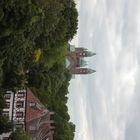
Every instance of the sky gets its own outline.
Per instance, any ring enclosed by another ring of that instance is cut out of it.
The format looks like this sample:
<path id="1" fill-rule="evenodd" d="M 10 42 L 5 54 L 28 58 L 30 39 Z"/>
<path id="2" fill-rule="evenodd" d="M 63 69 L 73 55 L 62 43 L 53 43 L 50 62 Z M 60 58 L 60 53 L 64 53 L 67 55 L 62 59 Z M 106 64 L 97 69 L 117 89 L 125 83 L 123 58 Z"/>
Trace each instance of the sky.
<path id="1" fill-rule="evenodd" d="M 71 43 L 76 45 L 78 47 L 85 47 L 92 51 L 98 54 L 87 60 L 89 64 L 88 68 L 92 68 L 97 71 L 95 74 L 83 76 L 77 76 L 71 80 L 69 90 L 69 99 L 68 103 L 69 111 L 71 119 L 76 125 L 75 140 L 140 140 L 140 93 L 140 32 L 140 0 L 76 0 L 79 13 L 79 25 L 78 32 L 76 36 Z"/>

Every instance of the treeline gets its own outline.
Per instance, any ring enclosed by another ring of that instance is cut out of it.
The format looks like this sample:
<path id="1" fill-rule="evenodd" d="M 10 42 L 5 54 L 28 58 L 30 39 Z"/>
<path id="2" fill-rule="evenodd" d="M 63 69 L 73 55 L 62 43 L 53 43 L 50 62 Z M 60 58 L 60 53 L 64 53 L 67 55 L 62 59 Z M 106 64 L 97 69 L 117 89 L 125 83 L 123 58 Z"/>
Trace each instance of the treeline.
<path id="1" fill-rule="evenodd" d="M 67 47 L 68 41 L 72 39 L 76 32 L 77 28 L 77 20 L 78 14 L 73 0 L 10 0 L 1 0 L 0 3 L 0 83 L 1 91 L 10 88 L 15 89 L 17 88 L 30 87 L 33 91 L 40 99 L 48 109 L 55 112 L 54 118 L 56 127 L 54 137 L 55 140 L 72 140 L 74 136 L 75 125 L 69 121 L 68 109 L 66 105 L 67 101 L 68 87 L 71 76 L 69 72 L 65 67 L 65 57 L 66 57 L 68 48 Z M 4 127 L 1 122 L 2 117 L 0 117 L 0 128 Z M 7 124 L 7 130 L 9 130 L 10 124 Z M 0 103 L 0 105 L 3 101 L 1 97 Z M 1 106 L 0 111 L 1 113 L 2 111 Z M 1 96 L 3 95 L 1 92 Z"/>

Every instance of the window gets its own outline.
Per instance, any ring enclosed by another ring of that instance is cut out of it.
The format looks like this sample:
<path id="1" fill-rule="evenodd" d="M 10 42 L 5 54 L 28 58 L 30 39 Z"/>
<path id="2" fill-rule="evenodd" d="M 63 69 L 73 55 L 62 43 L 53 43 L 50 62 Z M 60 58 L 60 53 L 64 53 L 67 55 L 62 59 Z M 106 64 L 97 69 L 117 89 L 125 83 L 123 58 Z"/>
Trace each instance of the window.
<path id="1" fill-rule="evenodd" d="M 34 126 L 29 126 L 29 130 L 34 131 L 32 130 L 36 130 L 36 127 Z"/>
<path id="2" fill-rule="evenodd" d="M 24 104 L 24 102 L 22 101 L 17 101 L 16 106 L 18 108 L 23 108 Z"/>
<path id="3" fill-rule="evenodd" d="M 22 118 L 23 116 L 23 112 L 16 112 L 16 117 L 18 118 Z"/>
<path id="4" fill-rule="evenodd" d="M 31 106 L 32 108 L 36 107 L 36 103 L 34 102 L 30 102 L 29 106 L 30 104 L 30 108 Z"/>
<path id="5" fill-rule="evenodd" d="M 18 92 L 18 97 L 24 97 L 25 93 L 26 92 Z"/>
<path id="6" fill-rule="evenodd" d="M 6 93 L 4 96 L 5 99 L 10 99 L 11 98 L 11 94 L 10 93 Z"/>
<path id="7" fill-rule="evenodd" d="M 23 128 L 23 124 L 16 124 L 16 128 Z"/>
<path id="8" fill-rule="evenodd" d="M 5 116 L 9 116 L 9 111 L 4 111 L 3 114 Z"/>
<path id="9" fill-rule="evenodd" d="M 10 102 L 6 102 L 5 107 L 6 109 L 10 108 Z"/>

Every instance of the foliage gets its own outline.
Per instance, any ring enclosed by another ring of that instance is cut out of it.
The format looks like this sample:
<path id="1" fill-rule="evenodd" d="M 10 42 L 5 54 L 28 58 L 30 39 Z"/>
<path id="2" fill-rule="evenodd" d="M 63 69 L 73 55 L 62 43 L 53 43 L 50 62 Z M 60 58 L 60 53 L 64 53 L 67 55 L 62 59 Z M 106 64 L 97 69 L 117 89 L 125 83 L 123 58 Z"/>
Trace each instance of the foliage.
<path id="1" fill-rule="evenodd" d="M 30 136 L 22 129 L 16 129 L 16 131 L 11 134 L 10 139 L 13 140 L 31 140 Z"/>
<path id="2" fill-rule="evenodd" d="M 39 72 L 33 74 L 35 75 L 29 76 L 35 78 L 30 81 L 34 81 L 34 83 L 32 83 L 33 88 L 32 89 L 33 91 L 47 107 L 49 109 L 54 111 L 55 113 L 54 117 L 56 130 L 55 128 L 54 140 L 55 139 L 60 140 L 64 139 L 71 140 L 74 138 L 75 126 L 75 125 L 70 122 L 69 123 L 70 117 L 68 114 L 68 109 L 66 104 L 68 99 L 67 95 L 68 93 L 69 79 L 70 81 L 71 76 L 67 69 L 65 68 L 64 64 L 55 64 L 49 71 L 42 75 L 43 74 Z M 37 79 L 43 79 L 41 81 L 39 80 L 39 84 Z M 45 76 L 42 78 L 40 77 Z"/>
<path id="3" fill-rule="evenodd" d="M 33 62 L 37 63 L 39 61 L 41 54 L 41 49 L 40 48 L 34 51 Z"/>
<path id="4" fill-rule="evenodd" d="M 12 124 L 13 123 L 9 122 L 8 118 L 9 119 L 8 117 L 1 115 L 0 118 L 0 134 L 7 132 L 10 132 L 12 129 Z"/>
<path id="5" fill-rule="evenodd" d="M 66 104 L 68 97 L 67 98 L 69 82 L 71 77 L 68 70 L 65 67 L 65 58 L 67 54 L 67 45 L 68 41 L 72 39 L 76 32 L 77 28 L 77 20 L 78 14 L 73 0 L 10 0 L 1 0 L 0 3 L 0 89 L 30 87 L 45 105 L 51 110 L 56 111 L 54 118 L 56 124 L 56 128 L 54 136 L 54 139 L 61 140 L 65 139 L 72 140 L 74 136 L 75 127 L 69 120 L 68 109 Z M 4 120 L 5 123 L 0 126 L 1 129 L 6 123 L 9 129 L 9 125 L 8 122 Z M 16 136 L 21 133 L 21 131 L 17 131 L 12 135 Z M 2 97 L 0 100 L 0 105 L 4 103 Z M 4 118 L 0 118 L 0 121 Z M 2 111 L 2 105 L 1 110 Z"/>

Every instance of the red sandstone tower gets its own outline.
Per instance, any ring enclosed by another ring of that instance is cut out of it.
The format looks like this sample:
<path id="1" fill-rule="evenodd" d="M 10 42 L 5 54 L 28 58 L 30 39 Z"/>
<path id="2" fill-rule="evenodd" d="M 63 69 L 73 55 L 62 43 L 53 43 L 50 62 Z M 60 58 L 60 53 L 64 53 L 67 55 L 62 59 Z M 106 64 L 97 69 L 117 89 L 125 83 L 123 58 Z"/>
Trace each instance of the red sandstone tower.
<path id="1" fill-rule="evenodd" d="M 85 48 L 75 48 L 75 46 L 73 45 L 69 45 L 69 52 L 67 56 L 66 63 L 66 67 L 70 70 L 71 74 L 90 74 L 95 72 L 97 71 L 87 68 L 84 67 L 87 65 L 87 64 L 85 60 L 84 61 L 84 57 L 90 57 L 94 55 L 96 55 L 96 54 L 89 51 Z"/>

